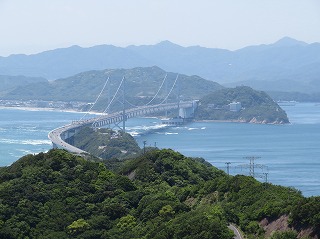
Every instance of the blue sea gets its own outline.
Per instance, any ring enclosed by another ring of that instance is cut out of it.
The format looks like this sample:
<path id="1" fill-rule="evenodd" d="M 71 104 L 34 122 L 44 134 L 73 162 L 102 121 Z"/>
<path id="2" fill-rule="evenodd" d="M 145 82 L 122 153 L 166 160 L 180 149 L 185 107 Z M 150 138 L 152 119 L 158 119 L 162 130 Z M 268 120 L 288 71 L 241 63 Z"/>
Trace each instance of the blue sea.
<path id="1" fill-rule="evenodd" d="M 291 123 L 286 125 L 268 125 L 237 123 L 209 122 L 194 122 L 182 127 L 163 127 L 157 118 L 139 118 L 127 120 L 127 132 L 133 134 L 141 147 L 146 140 L 148 146 L 156 146 L 160 148 L 170 148 L 178 151 L 187 156 L 202 157 L 215 166 L 226 171 L 226 162 L 230 162 L 229 174 L 249 174 L 249 161 L 246 157 L 257 157 L 256 162 L 255 176 L 261 181 L 267 180 L 262 176 L 268 175 L 267 181 L 276 184 L 294 187 L 301 191 L 306 196 L 320 196 L 320 190 L 320 132 L 320 105 L 313 103 L 299 103 L 294 106 L 283 106 L 287 113 Z M 47 137 L 48 131 L 81 118 L 82 114 L 74 113 L 47 111 L 29 111 L 13 109 L 0 109 L 0 166 L 9 165 L 25 154 L 46 151 L 51 148 L 51 143 Z"/>

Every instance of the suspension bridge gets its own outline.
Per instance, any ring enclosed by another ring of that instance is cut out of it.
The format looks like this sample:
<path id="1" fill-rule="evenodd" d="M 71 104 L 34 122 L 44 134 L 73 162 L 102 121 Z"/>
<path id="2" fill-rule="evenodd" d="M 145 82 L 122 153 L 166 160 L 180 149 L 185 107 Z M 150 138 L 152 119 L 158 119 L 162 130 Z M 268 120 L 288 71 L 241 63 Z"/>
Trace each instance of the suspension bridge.
<path id="1" fill-rule="evenodd" d="M 180 98 L 180 94 L 178 94 L 176 102 L 170 103 L 167 102 L 169 97 L 172 93 L 177 84 L 178 74 L 170 90 L 162 101 L 156 104 L 151 104 L 157 97 L 166 80 L 167 76 L 166 75 L 154 97 L 149 102 L 144 105 L 136 106 L 126 100 L 125 77 L 123 77 L 111 100 L 101 115 L 93 118 L 85 119 L 85 116 L 90 112 L 101 96 L 106 87 L 109 80 L 109 76 L 97 98 L 90 108 L 88 113 L 85 114 L 80 120 L 74 121 L 71 123 L 55 129 L 49 132 L 48 136 L 52 143 L 54 148 L 64 149 L 70 152 L 78 154 L 85 154 L 86 152 L 72 145 L 73 136 L 83 127 L 90 127 L 97 128 L 106 126 L 115 125 L 125 132 L 125 127 L 126 120 L 135 117 L 144 116 L 150 114 L 177 110 L 180 118 L 192 118 L 194 112 L 199 102 L 195 100 L 191 101 L 182 101 Z M 117 97 L 121 98 L 122 110 L 112 113 L 107 113 L 113 103 L 116 101 Z M 129 103 L 133 108 L 125 108 Z M 123 126 L 120 126 L 121 122 Z"/>

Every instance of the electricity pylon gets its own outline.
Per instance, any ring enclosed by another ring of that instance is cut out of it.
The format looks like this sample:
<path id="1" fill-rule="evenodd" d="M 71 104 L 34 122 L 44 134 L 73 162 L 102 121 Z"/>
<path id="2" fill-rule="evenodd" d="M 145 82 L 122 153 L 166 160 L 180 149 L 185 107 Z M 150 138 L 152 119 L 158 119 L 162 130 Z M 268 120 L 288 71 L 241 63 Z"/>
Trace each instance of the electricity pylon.
<path id="1" fill-rule="evenodd" d="M 261 168 L 263 171 L 266 167 L 267 170 L 267 166 L 261 164 L 257 164 L 256 165 L 255 160 L 260 158 L 262 157 L 254 156 L 246 156 L 248 157 L 244 157 L 244 158 L 249 160 L 249 164 L 238 165 L 240 166 L 238 167 L 245 168 L 249 168 L 249 176 L 255 177 L 256 176 L 255 173 L 255 169 L 257 168 Z"/>

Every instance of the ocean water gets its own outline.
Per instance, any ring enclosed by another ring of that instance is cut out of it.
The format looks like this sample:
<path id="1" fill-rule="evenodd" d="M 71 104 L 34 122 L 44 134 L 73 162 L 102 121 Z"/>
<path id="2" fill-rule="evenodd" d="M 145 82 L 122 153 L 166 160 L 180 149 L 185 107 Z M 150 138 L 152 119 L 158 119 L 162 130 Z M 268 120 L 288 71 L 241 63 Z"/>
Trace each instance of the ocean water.
<path id="1" fill-rule="evenodd" d="M 8 166 L 24 155 L 47 151 L 52 148 L 51 142 L 48 138 L 48 133 L 53 129 L 69 123 L 73 120 L 79 119 L 82 114 L 76 113 L 45 111 L 32 111 L 4 108 L 6 109 L 0 108 L 0 166 Z"/>
<path id="2" fill-rule="evenodd" d="M 246 157 L 250 156 L 261 157 L 255 160 L 256 167 L 255 172 L 258 180 L 265 181 L 265 176 L 267 172 L 268 182 L 285 186 L 291 186 L 301 190 L 305 196 L 316 196 L 320 194 L 320 105 L 312 103 L 301 103 L 294 106 L 283 106 L 289 117 L 291 124 L 283 125 L 268 125 L 237 123 L 205 122 L 194 122 L 182 127 L 178 127 L 162 128 L 156 129 L 155 126 L 148 131 L 138 134 L 142 130 L 137 127 L 132 126 L 131 131 L 138 135 L 136 138 L 141 147 L 146 140 L 148 146 L 154 146 L 155 144 L 160 148 L 171 148 L 180 152 L 187 156 L 202 157 L 215 166 L 223 170 L 227 171 L 226 162 L 231 162 L 229 170 L 230 174 L 240 174 L 249 175 L 249 171 L 248 166 L 250 162 Z M 145 119 L 145 124 L 154 124 L 156 119 Z M 134 125 L 138 125 L 135 121 Z"/>
<path id="3" fill-rule="evenodd" d="M 194 122 L 181 127 L 163 127 L 157 118 L 135 118 L 127 121 L 127 132 L 133 134 L 141 147 L 146 140 L 148 146 L 156 146 L 160 148 L 170 148 L 178 151 L 187 156 L 202 157 L 215 166 L 226 171 L 226 162 L 230 162 L 229 174 L 249 174 L 248 166 L 250 161 L 245 157 L 252 156 L 260 157 L 254 161 L 258 166 L 255 171 L 258 180 L 265 181 L 264 175 L 268 175 L 268 182 L 281 185 L 294 187 L 302 191 L 305 196 L 320 196 L 320 106 L 313 103 L 300 103 L 293 106 L 283 106 L 289 117 L 291 124 L 285 125 L 267 125 L 236 123 L 206 122 Z M 78 113 L 43 111 L 28 111 L 13 109 L 0 109 L 0 166 L 9 165 L 25 154 L 46 151 L 51 148 L 51 143 L 47 137 L 48 131 L 81 118 L 82 114 Z"/>

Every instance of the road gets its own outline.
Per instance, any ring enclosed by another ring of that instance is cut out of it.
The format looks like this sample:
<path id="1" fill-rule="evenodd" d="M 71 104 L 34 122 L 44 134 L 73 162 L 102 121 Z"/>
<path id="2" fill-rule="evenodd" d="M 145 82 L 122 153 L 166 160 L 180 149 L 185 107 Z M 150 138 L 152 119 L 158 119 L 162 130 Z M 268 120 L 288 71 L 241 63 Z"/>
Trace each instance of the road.
<path id="1" fill-rule="evenodd" d="M 147 105 L 136 108 L 129 109 L 125 111 L 125 116 L 123 116 L 123 112 L 121 111 L 93 118 L 86 120 L 81 120 L 61 127 L 53 130 L 48 134 L 49 139 L 50 139 L 55 147 L 64 149 L 70 152 L 78 154 L 82 154 L 86 152 L 76 147 L 65 142 L 65 138 L 63 134 L 81 127 L 86 126 L 103 127 L 101 126 L 122 122 L 123 118 L 127 119 L 145 114 L 159 112 L 172 109 L 175 109 L 179 107 L 186 108 L 190 107 L 194 107 L 195 100 L 191 102 L 180 102 L 179 104 L 173 103 L 162 104 L 154 105 Z"/>
<path id="2" fill-rule="evenodd" d="M 230 229 L 234 232 L 234 235 L 235 233 L 234 239 L 243 239 L 243 238 L 240 233 L 238 229 L 234 226 L 231 224 L 227 227 Z"/>

